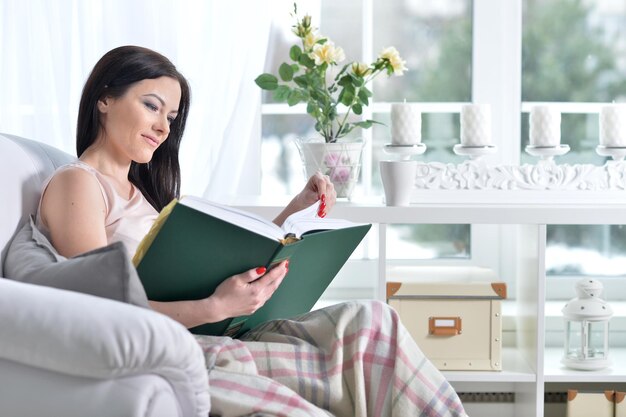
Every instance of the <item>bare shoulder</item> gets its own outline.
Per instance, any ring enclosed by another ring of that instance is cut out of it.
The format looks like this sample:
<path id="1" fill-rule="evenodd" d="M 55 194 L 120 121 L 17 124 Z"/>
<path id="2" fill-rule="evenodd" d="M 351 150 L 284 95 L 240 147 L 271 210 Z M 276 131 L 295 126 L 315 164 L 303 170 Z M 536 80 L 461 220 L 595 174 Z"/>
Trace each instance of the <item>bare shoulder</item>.
<path id="1" fill-rule="evenodd" d="M 57 200 L 66 201 L 67 203 L 80 201 L 87 202 L 93 199 L 96 202 L 101 202 L 104 208 L 104 201 L 99 183 L 94 174 L 80 168 L 70 167 L 59 172 L 51 179 L 44 193 L 44 200 L 48 199 L 53 201 Z"/>
<path id="2" fill-rule="evenodd" d="M 105 200 L 96 177 L 91 173 L 80 168 L 68 168 L 59 172 L 52 178 L 43 195 L 41 205 L 40 216 L 42 221 L 49 229 L 53 245 L 63 255 L 68 257 L 107 245 L 105 228 L 106 210 Z"/>
<path id="3" fill-rule="evenodd" d="M 76 214 L 103 216 L 106 214 L 106 206 L 99 183 L 93 174 L 83 169 L 71 167 L 63 170 L 55 174 L 44 191 L 41 207 L 41 216 L 45 224 L 49 225 L 49 219 L 55 218 L 78 215 Z"/>

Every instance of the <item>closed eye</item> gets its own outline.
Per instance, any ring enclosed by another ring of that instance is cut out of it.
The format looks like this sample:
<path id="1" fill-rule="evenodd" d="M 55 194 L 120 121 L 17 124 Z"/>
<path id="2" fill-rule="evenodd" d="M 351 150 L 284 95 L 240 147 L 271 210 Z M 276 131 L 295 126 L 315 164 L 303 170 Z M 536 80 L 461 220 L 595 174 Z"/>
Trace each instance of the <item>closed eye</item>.
<path id="1" fill-rule="evenodd" d="M 152 103 L 147 101 L 143 103 L 145 104 L 144 105 L 152 111 L 158 111 L 158 107 Z"/>

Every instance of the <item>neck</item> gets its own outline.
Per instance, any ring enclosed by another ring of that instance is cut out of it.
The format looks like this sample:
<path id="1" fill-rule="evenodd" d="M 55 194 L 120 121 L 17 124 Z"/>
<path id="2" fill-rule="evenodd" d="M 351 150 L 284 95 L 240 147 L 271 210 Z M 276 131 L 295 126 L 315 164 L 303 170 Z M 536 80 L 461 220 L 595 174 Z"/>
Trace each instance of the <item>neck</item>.
<path id="1" fill-rule="evenodd" d="M 114 153 L 111 148 L 103 145 L 104 141 L 100 140 L 96 140 L 93 144 L 86 149 L 78 159 L 88 164 L 103 174 L 112 177 L 121 184 L 129 183 L 128 176 L 132 160 L 120 156 Z"/>

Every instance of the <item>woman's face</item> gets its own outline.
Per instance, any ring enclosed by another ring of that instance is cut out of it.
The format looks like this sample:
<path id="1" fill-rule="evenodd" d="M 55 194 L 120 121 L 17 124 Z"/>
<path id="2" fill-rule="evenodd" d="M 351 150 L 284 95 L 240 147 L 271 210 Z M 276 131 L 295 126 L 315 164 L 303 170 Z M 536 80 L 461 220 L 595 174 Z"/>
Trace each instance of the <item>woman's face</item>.
<path id="1" fill-rule="evenodd" d="M 167 138 L 170 131 L 170 125 L 177 116 L 178 108 L 181 97 L 181 89 L 178 80 L 168 77 L 142 80 L 132 85 L 123 96 L 116 98 L 106 97 L 98 101 L 98 106 L 102 127 L 97 139 L 98 146 L 105 146 L 116 158 L 127 159 L 140 163 L 146 163 L 150 161 L 154 152 Z"/>

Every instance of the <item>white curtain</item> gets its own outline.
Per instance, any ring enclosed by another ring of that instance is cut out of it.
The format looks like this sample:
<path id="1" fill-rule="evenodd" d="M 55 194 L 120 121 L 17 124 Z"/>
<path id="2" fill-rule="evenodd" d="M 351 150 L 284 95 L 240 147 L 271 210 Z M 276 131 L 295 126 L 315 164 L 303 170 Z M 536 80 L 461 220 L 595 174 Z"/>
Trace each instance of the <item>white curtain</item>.
<path id="1" fill-rule="evenodd" d="M 117 46 L 131 44 L 144 46 L 156 50 L 171 59 L 189 81 L 192 89 L 192 104 L 181 149 L 182 193 L 213 197 L 251 191 L 258 180 L 259 164 L 259 135 L 258 126 L 260 91 L 252 80 L 262 72 L 270 27 L 270 16 L 262 2 L 239 0 L 132 0 L 0 0 L 0 131 L 42 141 L 74 154 L 74 140 L 77 112 L 82 86 L 94 64 L 107 51 Z"/>

